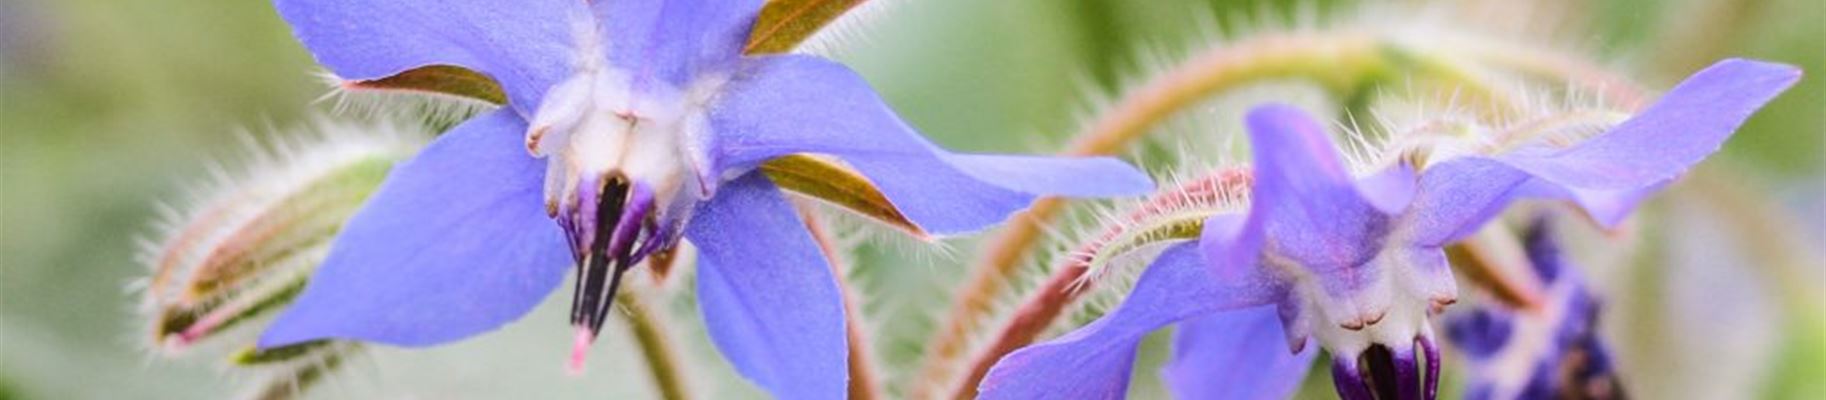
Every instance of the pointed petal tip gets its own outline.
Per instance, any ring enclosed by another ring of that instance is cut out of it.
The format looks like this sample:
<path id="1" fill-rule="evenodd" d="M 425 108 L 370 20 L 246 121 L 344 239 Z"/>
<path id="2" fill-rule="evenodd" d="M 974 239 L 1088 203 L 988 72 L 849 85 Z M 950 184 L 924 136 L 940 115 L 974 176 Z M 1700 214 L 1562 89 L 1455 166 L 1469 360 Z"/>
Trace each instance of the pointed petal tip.
<path id="1" fill-rule="evenodd" d="M 1097 157 L 1089 159 L 1100 164 L 1110 173 L 1110 178 L 1104 185 L 1107 191 L 1094 196 L 1082 196 L 1091 197 L 1131 196 L 1148 194 L 1157 190 L 1157 185 L 1152 176 L 1134 165 L 1114 157 Z"/>
<path id="2" fill-rule="evenodd" d="M 1773 78 L 1790 83 L 1797 81 L 1804 75 L 1803 70 L 1796 66 L 1784 63 L 1774 62 L 1744 58 L 1728 58 L 1715 63 L 1700 72 L 1704 73 L 1716 71 L 1722 71 L 1737 73 L 1751 74 Z"/>
<path id="3" fill-rule="evenodd" d="M 1269 103 L 1255 107 L 1248 113 L 1246 120 L 1252 162 L 1255 169 L 1257 190 L 1267 190 L 1266 185 L 1292 185 L 1285 189 L 1297 191 L 1281 194 L 1292 196 L 1305 196 L 1301 192 L 1330 187 L 1341 187 L 1351 185 L 1353 180 L 1329 134 L 1321 123 L 1304 110 L 1291 105 L 1279 103 Z"/>
<path id="4" fill-rule="evenodd" d="M 1251 151 L 1257 160 L 1262 159 L 1265 151 L 1288 151 L 1293 149 L 1277 149 L 1268 146 L 1275 144 L 1291 145 L 1311 141 L 1310 132 L 1321 132 L 1322 128 L 1303 109 L 1284 103 L 1266 103 L 1250 110 L 1245 118 L 1246 129 L 1251 145 Z"/>

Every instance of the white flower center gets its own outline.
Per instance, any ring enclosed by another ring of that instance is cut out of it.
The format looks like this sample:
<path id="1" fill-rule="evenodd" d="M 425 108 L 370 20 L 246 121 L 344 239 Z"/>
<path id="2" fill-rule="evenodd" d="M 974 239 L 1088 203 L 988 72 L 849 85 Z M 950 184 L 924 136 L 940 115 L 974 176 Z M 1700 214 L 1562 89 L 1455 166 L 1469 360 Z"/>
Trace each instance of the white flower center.
<path id="1" fill-rule="evenodd" d="M 680 89 L 656 80 L 635 81 L 633 73 L 608 65 L 591 36 L 582 36 L 572 77 L 550 88 L 532 119 L 525 138 L 529 153 L 548 160 L 545 196 L 550 213 L 575 203 L 580 183 L 600 183 L 617 176 L 652 188 L 656 204 L 666 205 L 688 190 L 700 197 L 707 196 L 711 182 L 704 182 L 708 167 L 703 145 L 707 139 L 705 107 L 726 78 L 720 76 L 699 78 L 688 88 Z"/>
<path id="2" fill-rule="evenodd" d="M 1292 275 L 1294 284 L 1292 301 L 1298 302 L 1298 320 L 1287 321 L 1297 329 L 1289 333 L 1297 336 L 1312 335 L 1330 352 L 1354 357 L 1376 343 L 1398 350 L 1410 348 L 1417 337 L 1434 337 L 1427 319 L 1435 310 L 1456 300 L 1456 285 L 1446 268 L 1443 251 L 1420 250 L 1394 246 L 1383 250 L 1367 264 L 1375 268 L 1359 270 L 1361 283 L 1340 293 L 1328 290 L 1326 284 L 1334 284 L 1312 273 L 1310 269 L 1289 264 L 1290 260 L 1281 259 L 1279 269 Z M 1402 243 L 1392 239 L 1389 243 Z M 1329 277 L 1334 281 L 1340 277 Z"/>

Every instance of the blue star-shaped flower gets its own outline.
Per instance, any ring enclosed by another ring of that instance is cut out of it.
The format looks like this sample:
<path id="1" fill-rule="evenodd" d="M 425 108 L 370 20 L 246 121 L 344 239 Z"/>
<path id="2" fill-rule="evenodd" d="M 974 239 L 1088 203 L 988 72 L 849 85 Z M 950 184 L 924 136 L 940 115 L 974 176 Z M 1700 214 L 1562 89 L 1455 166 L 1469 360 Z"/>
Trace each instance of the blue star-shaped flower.
<path id="1" fill-rule="evenodd" d="M 1252 398 L 1282 396 L 1304 376 L 1312 352 L 1304 344 L 1314 336 L 1332 356 L 1334 381 L 1343 399 L 1434 399 L 1440 359 L 1428 319 L 1434 310 L 1456 301 L 1456 286 L 1442 248 L 1468 235 L 1519 198 L 1571 199 L 1602 223 L 1615 224 L 1642 199 L 1714 151 L 1757 109 L 1798 80 L 1800 71 L 1790 66 L 1730 59 L 1698 72 L 1639 114 L 1604 133 L 1567 147 L 1543 139 L 1509 144 L 1494 151 L 1453 155 L 1435 152 L 1429 161 L 1403 157 L 1390 166 L 1356 178 L 1347 170 L 1323 127 L 1295 107 L 1274 105 L 1257 108 L 1247 118 L 1255 173 L 1248 214 L 1220 214 L 1207 219 L 1199 242 L 1174 244 L 1149 266 L 1122 304 L 1099 320 L 1055 340 L 1022 349 L 1002 359 L 979 386 L 985 399 L 1018 399 L 1051 397 L 1120 398 L 1125 392 L 1135 349 L 1143 335 L 1181 320 L 1173 363 L 1164 372 L 1172 390 L 1189 398 Z M 1286 344 L 1292 351 L 1266 351 Z"/>
<path id="2" fill-rule="evenodd" d="M 1545 294 L 1541 309 L 1529 312 L 1508 308 L 1499 303 L 1481 305 L 1466 312 L 1445 314 L 1444 335 L 1462 351 L 1469 365 L 1464 398 L 1474 400 L 1499 399 L 1620 399 L 1626 397 L 1606 342 L 1599 336 L 1598 325 L 1602 303 L 1580 272 L 1561 251 L 1549 218 L 1543 216 L 1531 223 L 1521 241 L 1536 280 Z"/>
<path id="3" fill-rule="evenodd" d="M 556 287 L 570 265 L 578 270 L 572 316 L 582 348 L 600 328 L 623 271 L 688 239 L 699 249 L 697 291 L 711 337 L 740 373 L 781 398 L 831 398 L 845 393 L 846 353 L 843 305 L 828 264 L 781 192 L 756 166 L 773 158 L 806 152 L 837 158 L 865 176 L 905 218 L 926 233 L 943 234 L 974 230 L 1000 221 L 1041 195 L 1112 196 L 1146 192 L 1153 184 L 1130 166 L 1109 158 L 1070 159 L 948 153 L 925 140 L 897 117 L 857 74 L 833 62 L 802 55 L 744 56 L 741 51 L 762 1 L 548 0 L 514 2 L 401 0 L 279 0 L 276 7 L 317 60 L 342 79 L 373 80 L 428 66 L 458 66 L 493 78 L 505 94 L 507 106 L 464 122 L 399 167 L 346 227 L 304 293 L 260 338 L 263 349 L 327 337 L 426 347 L 490 331 L 524 314 Z"/>

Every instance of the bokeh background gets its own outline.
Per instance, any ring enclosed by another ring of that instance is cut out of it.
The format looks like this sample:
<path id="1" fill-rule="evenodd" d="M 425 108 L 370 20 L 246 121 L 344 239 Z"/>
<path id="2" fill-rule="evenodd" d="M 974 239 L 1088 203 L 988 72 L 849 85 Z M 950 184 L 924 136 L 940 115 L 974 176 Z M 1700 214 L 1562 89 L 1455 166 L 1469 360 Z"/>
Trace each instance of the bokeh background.
<path id="1" fill-rule="evenodd" d="M 211 161 L 233 166 L 245 148 L 236 135 L 264 136 L 329 111 L 314 64 L 267 2 L 180 0 L 0 0 L 0 399 L 125 398 L 214 398 L 234 393 L 236 378 L 206 360 L 168 362 L 143 350 L 144 325 L 132 310 L 139 299 L 125 287 L 147 271 L 134 260 L 135 240 L 150 234 L 156 203 L 183 199 L 183 186 L 202 180 Z M 1742 210 L 1687 204 L 1677 192 L 1648 210 L 1663 219 L 1653 257 L 1621 272 L 1595 274 L 1616 288 L 1612 340 L 1645 362 L 1625 366 L 1625 381 L 1679 397 L 1816 398 L 1826 392 L 1826 293 L 1785 288 L 1819 289 L 1825 282 L 1826 181 L 1826 3 L 1815 0 L 1608 0 L 1549 2 L 1560 17 L 1530 16 L 1570 27 L 1571 42 L 1651 88 L 1662 88 L 1721 56 L 1748 56 L 1797 64 L 1808 72 L 1802 83 L 1765 109 L 1701 171 L 1726 184 L 1686 192 L 1733 189 L 1780 224 L 1756 231 L 1725 229 Z M 1077 127 L 1096 94 L 1112 92 L 1164 61 L 1211 42 L 1212 32 L 1237 33 L 1234 23 L 1350 9 L 1349 2 L 1262 2 L 1211 0 L 906 0 L 837 45 L 836 57 L 865 75 L 904 117 L 936 141 L 954 149 L 1019 152 L 1050 151 Z M 332 383 L 341 393 L 413 398 L 481 398 L 567 395 L 616 398 L 649 396 L 624 337 L 607 337 L 597 345 L 588 377 L 566 378 L 561 365 L 569 343 L 561 307 L 548 306 L 498 334 L 429 351 L 381 350 L 352 366 L 356 373 Z M 920 282 L 955 282 L 970 257 L 901 257 L 889 251 L 864 251 L 866 259 Z M 754 390 L 735 384 L 699 392 L 726 397 L 756 397 Z M 1790 243 L 1787 265 L 1768 261 L 1766 242 Z M 907 359 L 919 349 L 884 344 L 884 360 Z M 1157 379 L 1136 379 L 1137 395 L 1160 397 Z M 883 293 L 944 299 L 924 287 Z M 1158 362 L 1160 343 L 1151 343 L 1143 362 Z M 1321 381 L 1306 393 L 1330 396 Z M 715 361 L 713 350 L 700 345 L 701 358 Z M 726 379 L 727 366 L 709 366 Z M 1791 286 L 1769 277 L 1803 281 Z"/>

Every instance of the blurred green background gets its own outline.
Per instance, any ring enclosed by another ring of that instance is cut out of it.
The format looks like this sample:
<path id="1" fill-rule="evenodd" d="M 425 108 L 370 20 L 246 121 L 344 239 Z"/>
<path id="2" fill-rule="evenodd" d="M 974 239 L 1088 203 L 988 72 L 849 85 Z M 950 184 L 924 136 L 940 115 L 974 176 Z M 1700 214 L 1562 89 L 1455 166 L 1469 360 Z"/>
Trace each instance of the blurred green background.
<path id="1" fill-rule="evenodd" d="M 0 398 L 205 398 L 225 396 L 236 386 L 207 361 L 173 362 L 156 359 L 142 348 L 144 325 L 133 311 L 139 298 L 124 288 L 147 271 L 134 260 L 135 239 L 150 234 L 156 203 L 182 200 L 184 185 L 201 181 L 211 161 L 234 166 L 244 146 L 235 135 L 244 130 L 259 136 L 326 112 L 329 105 L 313 102 L 327 90 L 314 75 L 316 67 L 266 1 L 179 0 L 0 0 Z M 866 76 L 904 117 L 936 141 L 954 149 L 1020 152 L 1049 151 L 1079 126 L 1091 92 L 1112 92 L 1158 63 L 1142 55 L 1179 54 L 1209 40 L 1200 30 L 1234 31 L 1228 22 L 1288 13 L 1285 2 L 1174 0 L 906 0 L 888 10 L 841 47 L 837 57 Z M 1808 74 L 1799 86 L 1768 107 L 1714 161 L 1720 174 L 1783 207 L 1773 211 L 1802 227 L 1799 242 L 1819 245 L 1826 236 L 1826 169 L 1821 156 L 1826 140 L 1826 3 L 1815 0 L 1621 0 L 1592 2 L 1563 1 L 1574 41 L 1656 89 L 1720 57 L 1747 56 L 1799 64 Z M 560 368 L 568 332 L 551 306 L 500 334 L 428 352 L 385 351 L 356 367 L 379 371 L 352 384 L 407 388 L 374 392 L 389 397 L 496 397 L 530 393 L 600 397 L 647 396 L 640 383 L 616 383 L 632 367 L 612 356 L 598 356 L 588 379 L 564 378 Z M 1750 315 L 1813 315 L 1774 323 L 1771 317 L 1743 322 L 1777 331 L 1742 344 L 1701 341 L 1700 345 L 1739 346 L 1708 350 L 1743 353 L 1763 342 L 1771 355 L 1720 365 L 1635 365 L 1625 380 L 1688 376 L 1662 369 L 1737 368 L 1751 371 L 1737 394 L 1782 397 L 1819 393 L 1826 334 L 1819 309 L 1826 308 L 1826 293 L 1801 294 L 1815 309 Z M 959 277 L 968 255 L 899 271 L 946 283 Z M 1809 255 L 1804 279 L 1819 280 L 1826 261 Z M 621 354 L 628 344 L 604 340 L 597 354 Z M 1138 392 L 1158 396 L 1157 381 L 1139 379 Z M 1345 8 L 1336 2 L 1318 2 L 1322 14 Z M 1727 322 L 1700 318 L 1699 326 Z"/>

